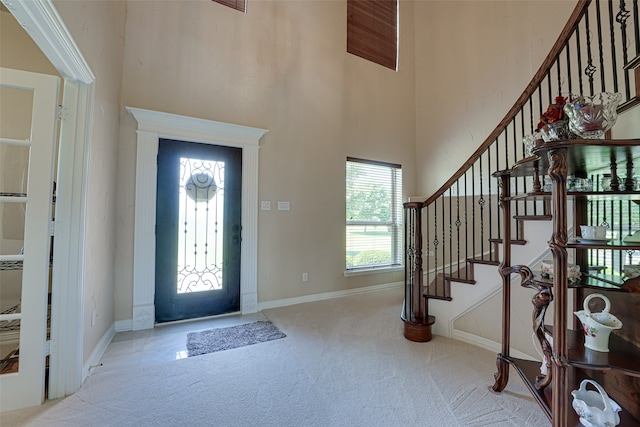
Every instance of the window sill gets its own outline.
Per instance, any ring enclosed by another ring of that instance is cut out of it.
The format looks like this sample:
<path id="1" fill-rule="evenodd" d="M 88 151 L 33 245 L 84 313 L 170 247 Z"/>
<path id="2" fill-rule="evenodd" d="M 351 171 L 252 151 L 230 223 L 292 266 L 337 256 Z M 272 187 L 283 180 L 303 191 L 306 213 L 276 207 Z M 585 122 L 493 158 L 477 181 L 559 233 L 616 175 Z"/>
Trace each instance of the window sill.
<path id="1" fill-rule="evenodd" d="M 363 268 L 359 269 L 345 270 L 344 273 L 344 277 L 358 276 L 362 275 L 366 275 L 380 273 L 387 273 L 391 272 L 404 271 L 404 266 L 400 265 L 393 265 L 395 266 L 381 267 Z"/>

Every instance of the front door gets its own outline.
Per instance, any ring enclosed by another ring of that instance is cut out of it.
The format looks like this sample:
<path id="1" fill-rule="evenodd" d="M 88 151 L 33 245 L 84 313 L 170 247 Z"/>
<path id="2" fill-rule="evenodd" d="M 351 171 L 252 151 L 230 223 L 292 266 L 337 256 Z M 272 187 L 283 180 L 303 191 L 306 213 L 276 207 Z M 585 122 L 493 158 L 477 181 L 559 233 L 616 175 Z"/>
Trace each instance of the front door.
<path id="1" fill-rule="evenodd" d="M 59 77 L 3 68 L 0 68 L 0 308 L 0 411 L 41 404 L 44 400 L 47 329 L 47 308 L 49 297 L 49 282 L 54 160 L 57 127 L 56 112 L 60 82 Z"/>
<path id="2" fill-rule="evenodd" d="M 242 150 L 237 148 L 163 139 L 159 139 L 158 153 L 156 228 L 155 314 L 157 323 L 216 315 L 240 310 L 241 194 L 241 182 Z"/>

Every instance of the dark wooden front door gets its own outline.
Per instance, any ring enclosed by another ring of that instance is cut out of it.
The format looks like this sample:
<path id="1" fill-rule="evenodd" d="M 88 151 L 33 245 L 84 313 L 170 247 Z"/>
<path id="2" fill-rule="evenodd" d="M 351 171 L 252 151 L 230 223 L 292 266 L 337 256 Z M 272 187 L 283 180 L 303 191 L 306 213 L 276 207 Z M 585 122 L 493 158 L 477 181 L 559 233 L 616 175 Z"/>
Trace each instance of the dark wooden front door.
<path id="1" fill-rule="evenodd" d="M 238 311 L 240 307 L 241 202 L 242 149 L 172 140 L 160 139 L 158 156 L 156 226 L 156 251 L 155 294 L 156 322 L 163 322 L 202 317 Z"/>

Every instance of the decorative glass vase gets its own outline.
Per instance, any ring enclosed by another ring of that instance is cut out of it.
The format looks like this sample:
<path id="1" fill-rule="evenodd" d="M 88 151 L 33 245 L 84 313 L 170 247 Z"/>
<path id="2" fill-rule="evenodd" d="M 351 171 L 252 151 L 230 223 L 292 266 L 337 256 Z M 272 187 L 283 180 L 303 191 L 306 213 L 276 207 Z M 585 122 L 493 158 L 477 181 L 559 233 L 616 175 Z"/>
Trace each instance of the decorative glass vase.
<path id="1" fill-rule="evenodd" d="M 533 150 L 542 143 L 542 139 L 540 133 L 537 131 L 532 134 L 527 135 L 523 137 L 524 151 L 525 156 L 529 157 L 533 155 Z"/>
<path id="2" fill-rule="evenodd" d="M 575 137 L 570 131 L 569 126 L 569 121 L 565 120 L 561 120 L 545 125 L 540 129 L 540 133 L 542 137 L 545 142 L 571 139 Z"/>
<path id="3" fill-rule="evenodd" d="M 569 118 L 569 129 L 578 136 L 585 139 L 598 139 L 603 138 L 605 132 L 611 128 L 615 123 L 617 119 L 617 107 L 622 99 L 622 94 L 616 93 L 603 92 L 592 96 L 579 96 L 566 103 L 564 107 L 564 111 Z"/>

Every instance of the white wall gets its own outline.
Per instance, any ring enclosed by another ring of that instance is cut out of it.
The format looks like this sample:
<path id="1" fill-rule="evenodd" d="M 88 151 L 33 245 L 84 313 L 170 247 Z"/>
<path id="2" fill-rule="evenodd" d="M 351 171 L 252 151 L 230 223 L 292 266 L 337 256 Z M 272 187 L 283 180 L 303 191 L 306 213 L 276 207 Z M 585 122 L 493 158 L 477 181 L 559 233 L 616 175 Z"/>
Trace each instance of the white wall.
<path id="1" fill-rule="evenodd" d="M 465 2 L 401 1 L 400 69 L 397 73 L 346 53 L 346 3 L 337 1 L 250 1 L 247 15 L 208 1 L 155 1 L 144 2 L 82 1 L 56 1 L 56 5 L 97 78 L 93 136 L 90 151 L 85 320 L 96 310 L 98 325 L 87 333 L 85 348 L 88 354 L 112 321 L 130 319 L 132 303 L 133 199 L 135 168 L 135 122 L 123 111 L 125 105 L 269 129 L 260 149 L 260 200 L 290 200 L 291 212 L 259 212 L 259 302 L 348 289 L 403 280 L 401 273 L 344 278 L 344 163 L 347 155 L 403 164 L 405 195 L 427 193 L 444 181 L 479 144 L 521 92 L 549 48 L 559 30 L 576 2 L 555 2 L 553 15 L 538 2 Z M 309 272 L 309 281 L 303 284 L 300 273 Z"/>
<path id="2" fill-rule="evenodd" d="M 576 0 L 547 2 L 541 1 L 416 1 L 414 10 L 416 26 L 415 40 L 416 54 L 416 132 L 417 194 L 431 195 L 468 159 L 500 121 L 524 90 L 554 43 L 576 4 Z"/>
<path id="3" fill-rule="evenodd" d="M 246 15 L 213 2 L 128 2 L 125 57 L 123 73 L 122 105 L 155 110 L 266 129 L 270 132 L 261 141 L 259 172 L 259 199 L 271 201 L 273 210 L 259 212 L 258 281 L 258 302 L 271 301 L 400 281 L 403 273 L 344 277 L 345 163 L 347 155 L 397 163 L 403 166 L 405 196 L 414 193 L 415 165 L 413 157 L 415 142 L 412 2 L 402 4 L 400 71 L 396 72 L 346 53 L 346 1 L 250 1 Z M 117 272 L 115 277 L 116 319 L 130 319 L 132 303 L 132 270 L 135 158 L 135 122 L 125 114 L 122 121 L 119 159 Z M 278 200 L 291 201 L 291 210 L 286 212 L 274 209 Z M 302 282 L 302 272 L 308 272 L 309 282 Z"/>
<path id="4" fill-rule="evenodd" d="M 491 130 L 528 81 L 558 33 L 545 29 L 563 25 L 575 2 L 561 2 L 553 16 L 542 19 L 546 10 L 537 2 L 401 2 L 400 69 L 397 73 L 346 53 L 346 3 L 337 1 L 250 1 L 247 15 L 208 1 L 133 1 L 126 4 L 126 30 L 119 115 L 121 120 L 117 164 L 110 143 L 97 145 L 109 152 L 97 166 L 90 219 L 96 259 L 107 259 L 115 253 L 115 271 L 101 261 L 89 268 L 89 277 L 113 282 L 115 321 L 131 318 L 135 153 L 135 122 L 123 111 L 125 105 L 269 129 L 260 149 L 259 200 L 290 200 L 291 212 L 261 211 L 259 215 L 259 302 L 263 302 L 399 281 L 402 273 L 344 278 L 344 163 L 347 155 L 403 164 L 405 195 L 428 192 L 452 173 Z M 108 134 L 100 133 L 100 139 L 114 140 L 111 126 L 116 120 L 114 113 L 118 60 L 109 61 L 109 52 L 121 49 L 125 32 L 120 23 L 122 6 L 107 6 L 110 2 L 62 2 L 56 3 L 94 69 L 99 63 L 112 81 L 101 87 L 110 89 L 107 114 L 100 118 L 110 125 Z M 110 289 L 100 286 L 87 294 L 87 316 L 94 307 L 106 312 Z M 96 21 L 103 13 L 116 24 L 109 35 Z M 310 281 L 302 283 L 302 272 L 308 272 Z M 114 176 L 107 176 L 107 169 L 118 170 Z M 105 38 L 96 44 L 96 36 Z"/>
<path id="5" fill-rule="evenodd" d="M 117 151 L 119 134 L 120 94 L 124 44 L 124 29 L 126 10 L 126 2 L 105 0 L 101 1 L 55 1 L 54 4 L 96 78 L 92 133 L 88 149 L 88 167 L 86 221 L 86 260 L 84 282 L 84 353 L 85 362 L 114 320 L 114 255 L 116 244 L 116 227 L 117 223 L 116 200 Z M 96 324 L 91 328 L 91 317 L 95 309 Z"/>

